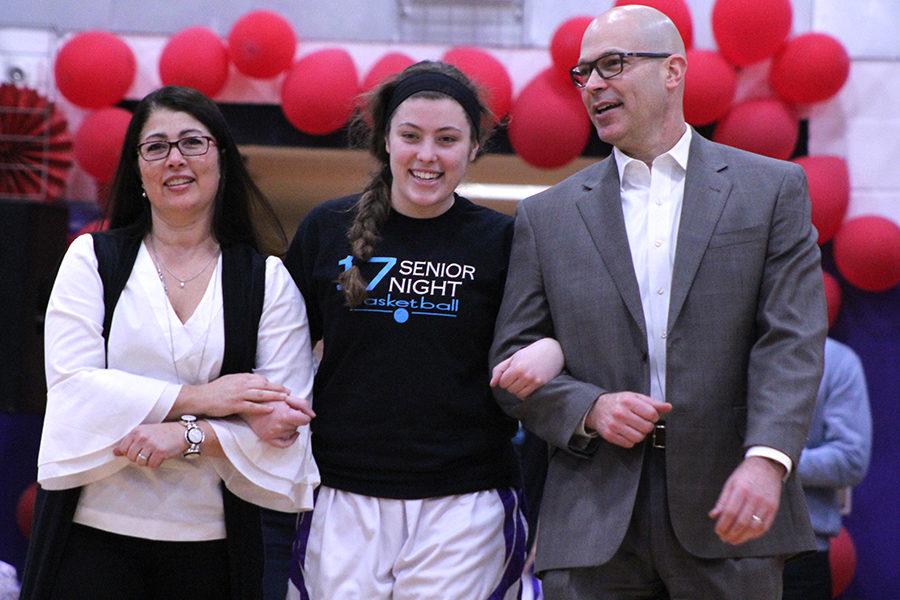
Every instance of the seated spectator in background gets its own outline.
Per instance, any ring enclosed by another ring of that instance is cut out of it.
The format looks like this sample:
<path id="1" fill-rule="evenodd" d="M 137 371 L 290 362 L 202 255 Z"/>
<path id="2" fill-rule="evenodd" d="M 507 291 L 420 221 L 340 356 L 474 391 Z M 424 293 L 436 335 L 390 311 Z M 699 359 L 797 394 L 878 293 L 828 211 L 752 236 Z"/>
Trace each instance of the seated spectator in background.
<path id="1" fill-rule="evenodd" d="M 798 473 L 806 496 L 812 524 L 816 537 L 818 551 L 788 562 L 784 568 L 783 600 L 829 600 L 832 588 L 829 558 L 829 540 L 838 534 L 841 527 L 842 490 L 859 484 L 866 473 L 870 458 L 872 427 L 866 383 L 860 360 L 851 348 L 828 337 L 825 346 L 825 365 L 807 443 L 798 465 Z"/>

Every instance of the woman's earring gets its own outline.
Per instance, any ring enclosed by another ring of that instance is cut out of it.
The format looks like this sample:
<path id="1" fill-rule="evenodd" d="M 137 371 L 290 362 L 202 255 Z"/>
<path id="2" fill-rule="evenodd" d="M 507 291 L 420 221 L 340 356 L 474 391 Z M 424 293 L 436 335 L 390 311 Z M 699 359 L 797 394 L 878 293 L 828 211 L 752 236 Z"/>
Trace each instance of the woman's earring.
<path id="1" fill-rule="evenodd" d="M 146 190 L 142 188 L 142 192 L 141 193 L 142 197 L 146 199 L 147 197 L 147 195 Z"/>

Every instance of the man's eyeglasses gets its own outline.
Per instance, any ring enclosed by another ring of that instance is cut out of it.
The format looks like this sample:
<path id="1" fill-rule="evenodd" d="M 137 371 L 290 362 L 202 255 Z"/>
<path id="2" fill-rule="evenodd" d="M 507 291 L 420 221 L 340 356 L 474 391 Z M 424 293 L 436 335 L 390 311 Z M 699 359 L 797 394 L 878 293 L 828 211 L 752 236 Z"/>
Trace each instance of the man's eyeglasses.
<path id="1" fill-rule="evenodd" d="M 187 136 L 174 141 L 160 140 L 155 140 L 142 143 L 137 146 L 138 152 L 143 159 L 147 161 L 155 161 L 164 159 L 168 157 L 173 146 L 177 147 L 182 156 L 199 156 L 207 153 L 210 145 L 216 143 L 213 138 L 206 136 Z"/>
<path id="2" fill-rule="evenodd" d="M 573 84 L 579 88 L 584 88 L 587 84 L 592 72 L 596 71 L 601 78 L 605 80 L 613 78 L 621 74 L 625 67 L 625 58 L 647 58 L 662 59 L 670 57 L 672 53 L 634 52 L 615 52 L 605 54 L 591 62 L 579 64 L 572 68 L 569 72 Z"/>

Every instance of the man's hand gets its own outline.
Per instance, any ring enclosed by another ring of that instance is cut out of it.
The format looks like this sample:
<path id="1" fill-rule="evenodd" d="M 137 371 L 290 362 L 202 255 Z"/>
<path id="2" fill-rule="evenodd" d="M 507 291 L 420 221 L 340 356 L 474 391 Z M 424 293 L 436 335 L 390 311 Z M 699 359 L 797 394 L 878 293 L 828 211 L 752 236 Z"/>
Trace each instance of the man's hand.
<path id="1" fill-rule="evenodd" d="M 767 532 L 773 523 L 779 507 L 781 494 L 782 478 L 785 472 L 782 465 L 763 457 L 752 456 L 745 459 L 735 470 L 726 482 L 714 508 L 709 513 L 709 517 L 716 521 L 715 532 L 723 542 L 736 545 L 758 538 Z"/>
<path id="2" fill-rule="evenodd" d="M 596 431 L 607 442 L 626 448 L 630 448 L 639 443 L 652 431 L 655 423 L 672 410 L 672 405 L 635 392 L 614 392 L 600 395 L 585 418 L 585 430 Z"/>

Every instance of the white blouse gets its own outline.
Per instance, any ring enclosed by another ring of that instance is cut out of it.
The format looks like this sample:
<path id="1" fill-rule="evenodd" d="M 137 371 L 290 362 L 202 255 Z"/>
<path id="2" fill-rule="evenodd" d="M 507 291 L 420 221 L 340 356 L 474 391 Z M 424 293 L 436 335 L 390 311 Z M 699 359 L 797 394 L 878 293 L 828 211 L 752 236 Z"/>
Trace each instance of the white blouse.
<path id="1" fill-rule="evenodd" d="M 218 378 L 224 354 L 224 330 L 220 256 L 203 298 L 187 322 L 182 324 L 167 298 L 145 244 L 141 245 L 130 277 L 115 308 L 108 344 L 108 366 L 102 334 L 104 312 L 103 291 L 90 234 L 75 239 L 62 261 L 49 301 L 45 324 L 45 361 L 48 397 L 38 462 L 38 482 L 49 490 L 83 486 L 74 521 L 111 532 L 148 539 L 184 542 L 225 538 L 224 517 L 219 481 L 244 500 L 283 512 L 310 510 L 319 475 L 311 453 L 309 426 L 302 427 L 296 443 L 282 450 L 260 440 L 245 422 L 237 417 L 206 419 L 214 429 L 226 458 L 170 459 L 154 470 L 113 455 L 112 448 L 140 423 L 161 423 L 174 403 L 182 384 L 202 384 Z M 294 396 L 309 397 L 312 391 L 313 365 L 304 300 L 279 258 L 267 258 L 265 299 L 259 329 L 255 372 L 290 389 Z"/>

